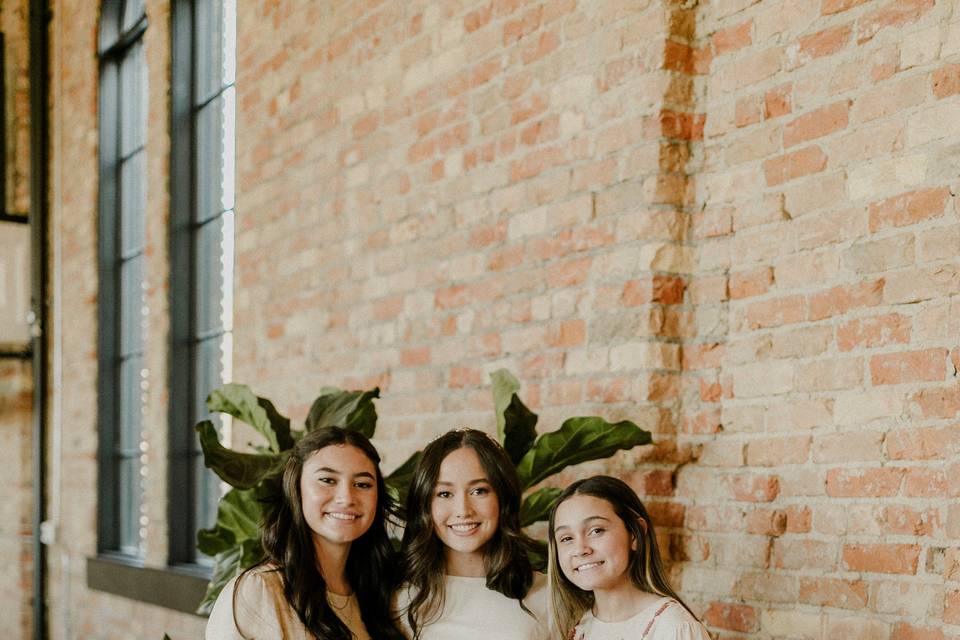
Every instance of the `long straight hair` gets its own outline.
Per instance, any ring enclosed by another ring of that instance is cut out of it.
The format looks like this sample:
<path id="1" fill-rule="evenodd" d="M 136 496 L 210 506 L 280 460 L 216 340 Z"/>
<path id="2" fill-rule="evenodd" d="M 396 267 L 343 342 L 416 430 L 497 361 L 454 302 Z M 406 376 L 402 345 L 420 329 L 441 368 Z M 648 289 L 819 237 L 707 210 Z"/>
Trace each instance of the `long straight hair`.
<path id="1" fill-rule="evenodd" d="M 320 570 L 311 530 L 303 514 L 300 481 L 305 461 L 314 453 L 329 446 L 349 445 L 357 448 L 374 464 L 376 479 L 377 501 L 374 519 L 368 530 L 351 544 L 345 569 L 346 576 L 356 596 L 364 626 L 372 638 L 404 639 L 391 616 L 392 577 L 389 569 L 393 553 L 387 530 L 387 519 L 395 517 L 396 509 L 388 493 L 379 467 L 380 457 L 368 439 L 361 433 L 336 427 L 323 427 L 309 432 L 299 440 L 289 455 L 280 478 L 281 498 L 265 506 L 262 527 L 262 544 L 265 555 L 264 561 L 241 574 L 234 592 L 234 613 L 239 582 L 258 566 L 275 565 L 282 578 L 284 596 L 308 631 L 322 640 L 351 640 L 353 635 L 327 601 L 327 581 Z"/>
<path id="2" fill-rule="evenodd" d="M 402 541 L 405 570 L 411 597 L 406 613 L 406 618 L 416 640 L 426 625 L 437 620 L 444 609 L 446 563 L 443 544 L 435 533 L 431 507 L 442 462 L 451 453 L 461 448 L 474 450 L 499 502 L 499 521 L 497 530 L 484 548 L 484 563 L 487 588 L 519 601 L 522 608 L 529 613 L 522 601 L 532 585 L 533 572 L 528 553 L 536 547 L 520 526 L 519 516 L 521 496 L 520 482 L 514 466 L 500 445 L 484 432 L 473 429 L 457 429 L 446 433 L 433 441 L 426 447 L 414 473 L 406 503 L 407 522 Z"/>
<path id="3" fill-rule="evenodd" d="M 670 586 L 665 574 L 651 518 L 637 494 L 623 481 L 609 476 L 598 475 L 574 482 L 560 495 L 551 512 L 549 520 L 549 543 L 548 580 L 550 584 L 551 618 L 558 632 L 566 637 L 588 609 L 592 608 L 595 602 L 593 592 L 580 589 L 567 578 L 559 564 L 555 532 L 555 519 L 558 508 L 565 500 L 578 495 L 591 496 L 607 501 L 624 524 L 632 540 L 636 542 L 636 549 L 631 549 L 627 571 L 634 586 L 642 591 L 676 600 L 696 619 L 696 615 Z"/>

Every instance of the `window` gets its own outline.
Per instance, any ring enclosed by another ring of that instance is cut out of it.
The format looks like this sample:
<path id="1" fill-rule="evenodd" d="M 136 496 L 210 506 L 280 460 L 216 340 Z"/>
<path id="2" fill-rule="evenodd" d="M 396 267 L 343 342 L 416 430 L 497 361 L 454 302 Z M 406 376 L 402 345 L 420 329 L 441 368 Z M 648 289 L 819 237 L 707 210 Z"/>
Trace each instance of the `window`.
<path id="1" fill-rule="evenodd" d="M 204 468 L 194 424 L 208 417 L 205 401 L 208 394 L 231 378 L 234 215 L 235 29 L 236 11 L 235 0 L 179 0 L 173 4 L 172 23 L 173 51 L 172 81 L 171 238 L 171 295 L 170 428 L 171 457 L 170 476 L 170 563 L 209 563 L 195 551 L 196 531 L 214 524 L 221 483 L 215 475 Z M 229 439 L 229 424 L 218 416 L 214 418 L 224 439 Z"/>
<path id="2" fill-rule="evenodd" d="M 147 83 L 143 41 L 147 20 L 142 0 L 106 0 L 102 6 L 99 40 L 100 76 L 99 322 L 99 494 L 98 549 L 135 557 L 143 554 L 147 522 L 142 499 L 146 468 L 142 429 L 146 375 L 144 359 L 144 331 L 146 316 L 144 273 L 146 182 L 145 141 L 146 137 Z"/>

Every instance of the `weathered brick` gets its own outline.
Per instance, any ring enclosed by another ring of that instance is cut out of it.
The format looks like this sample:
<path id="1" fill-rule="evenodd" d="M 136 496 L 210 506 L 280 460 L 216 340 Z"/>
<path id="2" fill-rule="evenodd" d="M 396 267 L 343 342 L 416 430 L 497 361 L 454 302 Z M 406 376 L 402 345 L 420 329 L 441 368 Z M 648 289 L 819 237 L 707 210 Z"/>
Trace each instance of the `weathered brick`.
<path id="1" fill-rule="evenodd" d="M 880 468 L 831 469 L 827 475 L 826 488 L 827 494 L 833 497 L 887 497 L 896 495 L 899 491 L 906 471 L 901 468 L 884 467 Z"/>
<path id="2" fill-rule="evenodd" d="M 870 231 L 875 232 L 886 228 L 906 226 L 943 215 L 947 201 L 950 196 L 949 188 L 943 187 L 909 192 L 869 205 Z"/>
<path id="3" fill-rule="evenodd" d="M 849 570 L 878 573 L 915 574 L 917 570 L 920 549 L 918 545 L 895 544 L 848 544 L 843 546 L 842 559 L 844 567 Z"/>
<path id="4" fill-rule="evenodd" d="M 768 159 L 763 163 L 763 167 L 767 185 L 772 187 L 800 177 L 817 173 L 824 170 L 827 164 L 827 157 L 819 146 L 813 145 L 786 154 Z"/>
<path id="5" fill-rule="evenodd" d="M 946 375 L 946 365 L 948 353 L 946 349 L 929 349 L 924 351 L 902 352 L 872 356 L 870 361 L 871 379 L 873 385 L 898 384 L 913 382 L 932 382 L 943 381 Z"/>

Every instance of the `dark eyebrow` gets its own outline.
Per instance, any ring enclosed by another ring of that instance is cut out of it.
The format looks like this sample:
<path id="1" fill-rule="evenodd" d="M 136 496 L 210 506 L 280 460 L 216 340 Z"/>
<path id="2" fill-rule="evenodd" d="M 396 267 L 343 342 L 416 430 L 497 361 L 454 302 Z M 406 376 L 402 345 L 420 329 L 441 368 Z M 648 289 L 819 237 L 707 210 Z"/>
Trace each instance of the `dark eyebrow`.
<path id="1" fill-rule="evenodd" d="M 582 524 L 586 524 L 593 520 L 601 520 L 605 522 L 611 522 L 608 518 L 598 515 L 590 516 L 581 520 Z M 568 525 L 560 525 L 555 527 L 555 533 L 565 529 L 569 529 L 571 527 Z"/>
<path id="2" fill-rule="evenodd" d="M 328 467 L 321 467 L 314 470 L 315 473 L 320 473 L 322 472 L 339 475 L 342 475 L 342 472 L 336 469 Z M 374 479 L 374 475 L 367 471 L 363 471 L 353 475 L 354 478 L 363 477 Z"/>
<path id="3" fill-rule="evenodd" d="M 490 484 L 489 480 L 485 477 L 483 478 L 475 479 L 467 482 L 466 485 L 471 486 L 478 484 Z M 455 483 L 444 481 L 437 481 L 437 485 L 451 486 Z"/>

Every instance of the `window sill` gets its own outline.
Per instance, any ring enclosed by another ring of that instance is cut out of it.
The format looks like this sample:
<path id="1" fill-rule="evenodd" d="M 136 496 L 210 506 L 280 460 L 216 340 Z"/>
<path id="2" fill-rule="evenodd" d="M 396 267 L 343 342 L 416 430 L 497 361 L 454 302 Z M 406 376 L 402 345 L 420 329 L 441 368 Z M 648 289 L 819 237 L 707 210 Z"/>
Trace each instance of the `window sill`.
<path id="1" fill-rule="evenodd" d="M 173 566 L 162 568 L 145 567 L 137 560 L 122 556 L 100 555 L 87 558 L 86 571 L 88 588 L 194 615 L 205 594 L 209 576 L 208 569 L 196 565 Z"/>

